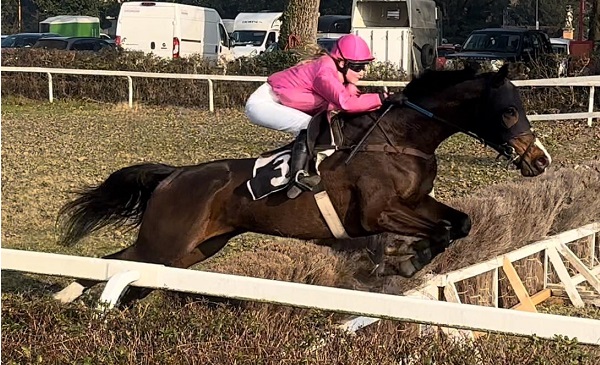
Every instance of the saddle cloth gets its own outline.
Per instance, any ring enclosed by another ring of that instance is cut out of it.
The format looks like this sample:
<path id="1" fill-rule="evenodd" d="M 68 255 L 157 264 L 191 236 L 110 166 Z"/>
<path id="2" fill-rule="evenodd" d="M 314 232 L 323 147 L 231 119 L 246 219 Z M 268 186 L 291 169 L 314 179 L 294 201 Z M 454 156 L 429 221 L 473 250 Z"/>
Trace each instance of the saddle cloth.
<path id="1" fill-rule="evenodd" d="M 253 169 L 253 177 L 247 181 L 247 187 L 253 199 L 258 200 L 278 191 L 285 189 L 290 181 L 290 166 L 291 154 L 293 143 L 287 145 L 273 151 L 265 153 L 256 159 Z M 310 163 L 314 163 L 316 172 L 319 173 L 318 167 L 323 160 L 335 152 L 335 147 L 341 145 L 342 138 L 341 127 L 338 118 L 332 118 L 325 113 L 321 113 L 313 117 L 307 128 L 307 147 L 309 151 L 309 161 L 315 161 Z"/>
<path id="2" fill-rule="evenodd" d="M 278 151 L 271 155 L 267 156 L 262 156 L 256 159 L 253 168 L 253 177 L 247 181 L 247 187 L 254 201 L 259 200 L 271 194 L 286 188 L 290 180 L 290 170 L 291 148 Z"/>

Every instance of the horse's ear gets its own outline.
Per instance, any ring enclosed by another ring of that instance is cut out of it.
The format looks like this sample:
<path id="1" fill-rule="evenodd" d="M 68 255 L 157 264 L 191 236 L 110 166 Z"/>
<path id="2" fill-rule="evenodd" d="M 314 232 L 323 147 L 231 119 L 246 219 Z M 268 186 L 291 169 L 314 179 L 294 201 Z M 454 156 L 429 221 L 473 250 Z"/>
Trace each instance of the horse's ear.
<path id="1" fill-rule="evenodd" d="M 504 64 L 500 69 L 493 77 L 492 82 L 492 86 L 495 87 L 500 87 L 505 81 L 508 75 L 508 64 Z"/>

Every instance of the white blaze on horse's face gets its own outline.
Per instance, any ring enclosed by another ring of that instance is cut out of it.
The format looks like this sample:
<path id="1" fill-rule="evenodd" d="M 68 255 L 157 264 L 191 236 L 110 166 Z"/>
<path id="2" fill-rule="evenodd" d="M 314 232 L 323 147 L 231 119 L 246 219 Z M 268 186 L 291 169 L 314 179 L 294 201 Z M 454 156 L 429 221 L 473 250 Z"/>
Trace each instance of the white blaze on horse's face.
<path id="1" fill-rule="evenodd" d="M 523 176 L 536 176 L 544 173 L 551 163 L 552 159 L 545 147 L 537 137 L 532 133 L 528 133 L 512 139 L 510 143 L 519 157 L 515 160 L 515 164 L 519 167 Z"/>
<path id="2" fill-rule="evenodd" d="M 543 144 L 542 143 L 538 138 L 536 138 L 534 144 L 537 147 L 541 150 L 542 150 L 548 161 L 548 166 L 551 165 L 552 161 L 552 159 L 550 155 Z"/>

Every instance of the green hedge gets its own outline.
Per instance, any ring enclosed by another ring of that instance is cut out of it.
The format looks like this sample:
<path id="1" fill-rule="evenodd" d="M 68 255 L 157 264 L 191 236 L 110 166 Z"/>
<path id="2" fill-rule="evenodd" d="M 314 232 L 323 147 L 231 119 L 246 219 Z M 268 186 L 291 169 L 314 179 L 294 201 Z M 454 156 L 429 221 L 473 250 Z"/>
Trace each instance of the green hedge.
<path id="1" fill-rule="evenodd" d="M 264 54 L 257 57 L 239 59 L 222 66 L 216 66 L 199 57 L 193 57 L 169 60 L 138 52 L 108 51 L 98 53 L 74 52 L 34 49 L 2 49 L 2 66 L 41 67 L 175 73 L 202 74 L 251 75 L 266 76 L 300 62 L 303 57 L 294 52 L 280 51 Z M 134 102 L 203 107 L 208 107 L 208 82 L 201 80 L 134 78 Z M 71 75 L 53 75 L 54 98 L 59 99 L 87 99 L 113 103 L 126 101 L 128 94 L 127 79 L 123 77 Z M 562 112 L 580 110 L 587 105 L 588 90 L 584 88 L 538 88 L 534 90 L 522 90 L 528 108 L 540 113 L 552 112 L 559 108 Z M 2 96 L 14 95 L 43 100 L 48 98 L 47 76 L 43 74 L 11 73 L 2 74 Z M 242 105 L 259 83 L 230 81 L 215 81 L 215 104 L 219 107 L 237 107 Z M 511 66 L 511 77 L 515 79 L 556 77 L 556 60 L 549 59 L 529 68 L 522 64 L 516 64 Z M 376 62 L 370 68 L 366 79 L 372 80 L 406 80 L 406 74 L 389 63 Z M 590 60 L 570 62 L 569 72 L 571 76 L 583 74 L 598 73 L 599 56 Z M 482 71 L 488 70 L 489 66 L 483 65 Z M 366 92 L 374 88 L 364 88 Z M 460 63 L 455 67 L 464 67 Z"/>

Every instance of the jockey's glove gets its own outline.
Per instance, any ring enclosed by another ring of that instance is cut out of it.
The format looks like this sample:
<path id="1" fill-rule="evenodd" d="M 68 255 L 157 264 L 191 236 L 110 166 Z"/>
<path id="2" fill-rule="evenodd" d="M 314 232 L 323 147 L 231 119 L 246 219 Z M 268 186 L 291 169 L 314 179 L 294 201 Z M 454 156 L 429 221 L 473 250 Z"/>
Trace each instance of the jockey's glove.
<path id="1" fill-rule="evenodd" d="M 399 106 L 403 105 L 408 99 L 404 95 L 403 93 L 389 93 L 383 101 L 382 99 L 382 103 L 390 103 Z"/>

